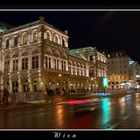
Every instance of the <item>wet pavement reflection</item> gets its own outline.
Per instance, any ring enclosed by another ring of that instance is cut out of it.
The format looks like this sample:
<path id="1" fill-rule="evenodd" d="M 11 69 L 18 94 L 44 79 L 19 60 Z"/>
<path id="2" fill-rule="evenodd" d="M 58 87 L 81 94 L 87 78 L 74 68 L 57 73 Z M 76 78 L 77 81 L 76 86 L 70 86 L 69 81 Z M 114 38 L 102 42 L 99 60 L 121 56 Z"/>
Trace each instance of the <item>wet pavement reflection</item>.
<path id="1" fill-rule="evenodd" d="M 53 98 L 50 99 L 51 104 L 42 106 L 37 108 L 35 107 L 31 107 L 19 109 L 11 110 L 0 111 L 0 127 L 1 129 L 6 128 L 12 128 L 10 129 L 18 128 L 22 129 L 23 128 L 38 129 L 42 128 L 43 129 L 119 129 L 124 128 L 122 129 L 140 128 L 140 118 L 139 120 L 140 112 L 140 93 L 138 93 L 131 95 L 127 95 L 123 97 L 103 97 L 99 98 L 82 96 L 80 97 L 67 98 L 60 96 Z"/>

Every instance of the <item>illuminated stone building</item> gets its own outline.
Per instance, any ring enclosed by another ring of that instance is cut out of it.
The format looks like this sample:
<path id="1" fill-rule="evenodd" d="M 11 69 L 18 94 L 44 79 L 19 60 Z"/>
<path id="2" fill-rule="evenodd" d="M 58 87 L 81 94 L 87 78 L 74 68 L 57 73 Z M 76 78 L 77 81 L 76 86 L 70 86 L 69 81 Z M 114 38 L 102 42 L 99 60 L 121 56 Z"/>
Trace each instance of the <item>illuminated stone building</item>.
<path id="1" fill-rule="evenodd" d="M 89 71 L 88 76 L 89 74 L 88 82 L 89 87 L 88 88 L 92 91 L 99 89 L 102 89 L 102 79 L 103 77 L 107 77 L 107 68 L 106 59 L 107 59 L 105 55 L 104 54 L 99 52 L 95 47 L 84 47 L 86 48 L 82 48 L 70 50 L 70 54 L 74 56 L 82 59 L 88 62 L 89 67 Z"/>
<path id="2" fill-rule="evenodd" d="M 44 21 L 44 17 L 40 17 L 39 20 L 31 23 L 9 29 L 3 30 L 0 34 L 0 72 L 1 70 L 0 80 L 1 90 L 4 86 L 9 89 L 10 93 L 17 92 L 35 92 L 40 91 L 55 94 L 64 92 L 67 93 L 76 92 L 80 92 L 91 89 L 91 87 L 98 86 L 98 78 L 106 76 L 106 59 L 104 55 L 99 52 L 94 48 L 90 47 L 75 50 L 76 52 L 82 50 L 77 56 L 74 49 L 70 51 L 68 47 L 68 32 L 66 31 L 63 32 L 52 25 Z"/>
<path id="3" fill-rule="evenodd" d="M 109 55 L 108 56 L 107 63 L 108 65 L 107 72 L 109 79 L 110 88 L 119 88 L 117 89 L 129 87 L 134 83 L 136 84 L 137 78 L 139 78 L 139 71 L 140 73 L 139 65 L 138 63 L 134 61 L 127 55 L 123 52 L 115 52 L 117 53 L 113 53 Z"/>

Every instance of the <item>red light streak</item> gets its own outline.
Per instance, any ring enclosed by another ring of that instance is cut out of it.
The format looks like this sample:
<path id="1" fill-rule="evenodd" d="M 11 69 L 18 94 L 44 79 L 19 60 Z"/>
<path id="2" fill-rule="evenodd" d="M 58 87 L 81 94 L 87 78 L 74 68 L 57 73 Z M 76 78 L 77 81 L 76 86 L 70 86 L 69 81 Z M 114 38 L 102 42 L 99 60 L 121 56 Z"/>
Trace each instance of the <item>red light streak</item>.
<path id="1" fill-rule="evenodd" d="M 82 104 L 91 102 L 91 100 L 71 100 L 66 102 L 68 104 Z"/>

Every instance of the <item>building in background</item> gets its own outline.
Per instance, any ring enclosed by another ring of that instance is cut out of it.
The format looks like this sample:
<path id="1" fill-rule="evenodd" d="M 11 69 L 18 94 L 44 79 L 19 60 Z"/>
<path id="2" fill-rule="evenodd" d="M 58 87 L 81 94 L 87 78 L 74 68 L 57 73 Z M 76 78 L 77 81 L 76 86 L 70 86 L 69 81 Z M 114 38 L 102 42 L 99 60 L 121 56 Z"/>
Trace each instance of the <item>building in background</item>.
<path id="1" fill-rule="evenodd" d="M 125 89 L 136 88 L 138 84 L 137 81 L 138 80 L 140 71 L 139 71 L 140 66 L 137 62 L 133 61 L 130 57 L 123 52 L 114 52 L 116 53 L 108 54 L 107 65 L 108 63 L 107 71 L 109 79 L 109 88 L 116 89 L 121 89 L 121 88 Z"/>

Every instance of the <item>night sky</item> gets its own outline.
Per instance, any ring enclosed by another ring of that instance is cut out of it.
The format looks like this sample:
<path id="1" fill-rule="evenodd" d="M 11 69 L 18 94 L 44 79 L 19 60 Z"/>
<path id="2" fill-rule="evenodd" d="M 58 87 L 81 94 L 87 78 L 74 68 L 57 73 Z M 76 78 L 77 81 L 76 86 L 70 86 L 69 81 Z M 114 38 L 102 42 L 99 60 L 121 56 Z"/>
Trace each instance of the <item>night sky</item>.
<path id="1" fill-rule="evenodd" d="M 39 16 L 44 16 L 46 21 L 51 24 L 52 24 L 59 29 L 63 31 L 68 29 L 69 33 L 69 47 L 70 49 L 83 47 L 90 46 L 94 46 L 99 50 L 108 50 L 109 52 L 114 51 L 125 51 L 133 59 L 140 62 L 140 12 L 127 12 L 115 11 L 117 12 L 111 11 L 104 11 L 106 12 L 98 11 L 100 12 L 94 11 L 81 11 L 75 12 L 77 11 L 69 12 L 65 11 L 61 12 L 56 11 L 51 12 L 47 11 L 39 12 L 18 12 L 20 11 L 14 12 L 2 12 L 1 10 L 0 15 L 0 21 L 2 21 L 14 26 L 17 26 L 25 24 L 39 19 Z"/>

